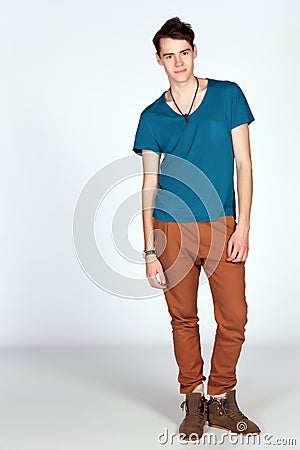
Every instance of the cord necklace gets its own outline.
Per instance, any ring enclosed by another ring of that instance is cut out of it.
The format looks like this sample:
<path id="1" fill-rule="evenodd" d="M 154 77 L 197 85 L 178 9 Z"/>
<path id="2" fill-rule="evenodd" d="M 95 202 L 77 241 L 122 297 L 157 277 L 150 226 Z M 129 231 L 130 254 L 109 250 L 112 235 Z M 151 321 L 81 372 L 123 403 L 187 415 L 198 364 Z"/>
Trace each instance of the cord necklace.
<path id="1" fill-rule="evenodd" d="M 179 111 L 185 118 L 186 123 L 190 122 L 189 121 L 188 117 L 190 113 L 192 108 L 195 101 L 196 96 L 198 91 L 199 85 L 199 81 L 197 77 L 195 77 L 195 78 L 197 82 L 197 86 L 192 103 L 190 108 L 188 112 L 189 113 L 184 114 L 180 109 L 175 101 L 175 100 L 172 93 L 171 86 L 170 89 L 170 93 L 173 101 L 175 105 Z"/>

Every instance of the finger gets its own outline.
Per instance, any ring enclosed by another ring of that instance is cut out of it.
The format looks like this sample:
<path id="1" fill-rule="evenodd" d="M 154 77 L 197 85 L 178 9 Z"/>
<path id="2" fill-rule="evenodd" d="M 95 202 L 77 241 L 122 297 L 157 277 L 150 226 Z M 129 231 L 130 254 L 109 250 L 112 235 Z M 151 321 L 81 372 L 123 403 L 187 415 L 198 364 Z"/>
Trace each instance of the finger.
<path id="1" fill-rule="evenodd" d="M 245 261 L 247 259 L 249 251 L 249 248 L 247 248 L 245 253 L 243 257 L 243 261 Z"/>
<path id="2" fill-rule="evenodd" d="M 239 256 L 241 257 L 239 258 L 241 262 L 245 261 L 247 252 L 247 248 L 245 247 L 242 252 L 241 252 Z"/>
<path id="3" fill-rule="evenodd" d="M 163 288 L 167 286 L 161 284 L 158 280 L 155 274 L 154 276 L 148 277 L 148 279 L 150 283 L 150 285 L 154 288 L 162 289 Z"/>
<path id="4" fill-rule="evenodd" d="M 163 279 L 164 275 L 160 272 L 159 271 L 156 275 L 156 279 L 158 284 L 157 287 L 160 288 L 166 288 L 166 284 L 165 279 L 163 282 Z"/>
<path id="5" fill-rule="evenodd" d="M 235 252 L 234 251 L 230 259 L 228 259 L 228 261 L 233 262 L 239 262 L 240 260 L 240 254 L 238 251 L 237 253 Z"/>
<path id="6" fill-rule="evenodd" d="M 161 287 L 159 286 L 157 281 L 155 277 L 153 278 L 149 278 L 148 280 L 150 284 L 151 287 L 153 288 L 157 288 Z"/>
<path id="7" fill-rule="evenodd" d="M 245 259 L 243 259 L 246 251 L 246 248 L 244 247 L 240 247 L 238 254 L 236 256 L 231 262 L 241 262 Z"/>
<path id="8" fill-rule="evenodd" d="M 236 258 L 239 251 L 239 247 L 236 243 L 233 248 L 230 256 L 228 256 L 230 257 L 226 259 L 229 261 L 231 261 Z"/>
<path id="9" fill-rule="evenodd" d="M 158 276 L 159 274 L 160 281 L 162 285 L 166 285 L 166 279 L 165 275 L 163 271 L 159 271 Z"/>
<path id="10" fill-rule="evenodd" d="M 232 239 L 229 239 L 227 249 L 227 254 L 228 258 L 230 257 L 234 246 L 233 241 Z"/>

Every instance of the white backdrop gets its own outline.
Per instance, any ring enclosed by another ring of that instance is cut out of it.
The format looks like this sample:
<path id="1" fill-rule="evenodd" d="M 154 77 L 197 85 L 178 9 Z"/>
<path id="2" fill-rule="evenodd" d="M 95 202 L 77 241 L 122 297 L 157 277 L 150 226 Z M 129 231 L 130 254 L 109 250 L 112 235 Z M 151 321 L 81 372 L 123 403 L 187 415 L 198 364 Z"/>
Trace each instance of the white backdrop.
<path id="1" fill-rule="evenodd" d="M 256 120 L 250 126 L 254 181 L 254 191 L 250 237 L 250 251 L 247 263 L 247 298 L 249 306 L 247 343 L 298 343 L 299 299 L 299 209 L 297 196 L 299 176 L 299 65 L 297 55 L 299 51 L 299 4 L 295 1 L 255 1 L 251 3 L 236 1 L 215 1 L 211 3 L 197 0 L 164 2 L 155 0 L 142 4 L 136 1 L 106 3 L 88 0 L 38 1 L 2 1 L 0 18 L 1 48 L 1 223 L 1 293 L 0 342 L 2 346 L 87 345 L 132 343 L 153 344 L 171 342 L 170 320 L 163 295 L 141 300 L 116 296 L 100 288 L 83 270 L 76 255 L 72 233 L 74 209 L 81 191 L 96 172 L 113 162 L 125 157 L 141 158 L 131 151 L 140 112 L 170 86 L 164 71 L 157 63 L 152 39 L 155 33 L 167 19 L 176 15 L 193 25 L 199 53 L 195 63 L 196 76 L 236 81 L 244 91 Z M 112 267 L 133 281 L 144 278 L 144 265 L 127 260 L 119 254 L 111 239 L 104 239 L 100 232 L 101 223 L 110 224 L 117 206 L 133 194 L 140 193 L 142 176 L 123 181 L 110 192 L 97 214 L 95 235 Z M 210 341 L 214 334 L 213 309 L 208 284 L 200 285 L 199 298 L 200 327 L 204 341 Z M 141 214 L 134 218 L 127 232 L 133 247 L 140 252 L 143 246 Z"/>

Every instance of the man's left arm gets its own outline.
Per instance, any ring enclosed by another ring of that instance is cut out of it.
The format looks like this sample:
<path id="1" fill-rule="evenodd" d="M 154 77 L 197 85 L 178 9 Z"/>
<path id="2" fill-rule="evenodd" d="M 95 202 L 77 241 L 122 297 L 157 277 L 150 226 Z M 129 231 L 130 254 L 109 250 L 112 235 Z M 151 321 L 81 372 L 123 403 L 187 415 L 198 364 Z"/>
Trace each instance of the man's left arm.
<path id="1" fill-rule="evenodd" d="M 249 247 L 250 216 L 252 200 L 253 188 L 252 165 L 250 145 L 249 127 L 247 122 L 232 129 L 231 131 L 237 175 L 238 207 L 239 214 L 236 229 L 229 240 L 227 250 L 228 256 L 227 261 L 236 262 L 245 261 L 248 255 Z"/>

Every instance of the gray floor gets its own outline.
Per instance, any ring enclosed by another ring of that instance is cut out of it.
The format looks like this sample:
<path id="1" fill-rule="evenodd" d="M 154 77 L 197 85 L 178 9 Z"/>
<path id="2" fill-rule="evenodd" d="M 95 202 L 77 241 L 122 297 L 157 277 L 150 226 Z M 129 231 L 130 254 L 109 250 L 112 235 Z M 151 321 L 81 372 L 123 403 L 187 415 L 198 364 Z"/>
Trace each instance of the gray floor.
<path id="1" fill-rule="evenodd" d="M 179 406 L 184 396 L 178 393 L 177 370 L 171 347 L 149 348 L 134 347 L 104 348 L 100 347 L 78 348 L 0 349 L 0 386 L 0 450 L 109 450 L 120 449 L 141 450 L 171 448 L 182 448 L 185 444 L 178 442 L 176 435 L 178 425 L 184 416 Z M 277 447 L 275 439 L 296 439 L 296 445 L 279 445 L 285 448 L 296 448 L 300 447 L 299 426 L 300 406 L 298 348 L 253 348 L 244 346 L 238 366 L 237 400 L 241 410 L 260 425 L 263 435 L 268 443 L 259 442 L 251 443 L 251 447 L 264 448 Z M 245 441 L 236 444 L 227 436 L 224 443 L 189 443 L 190 446 L 229 448 L 250 448 Z M 205 433 L 214 433 L 215 439 L 221 439 L 223 431 L 205 426 Z M 205 361 L 209 361 L 210 349 L 204 348 Z M 210 366 L 207 362 L 206 375 Z M 174 432 L 173 442 L 171 436 Z"/>

